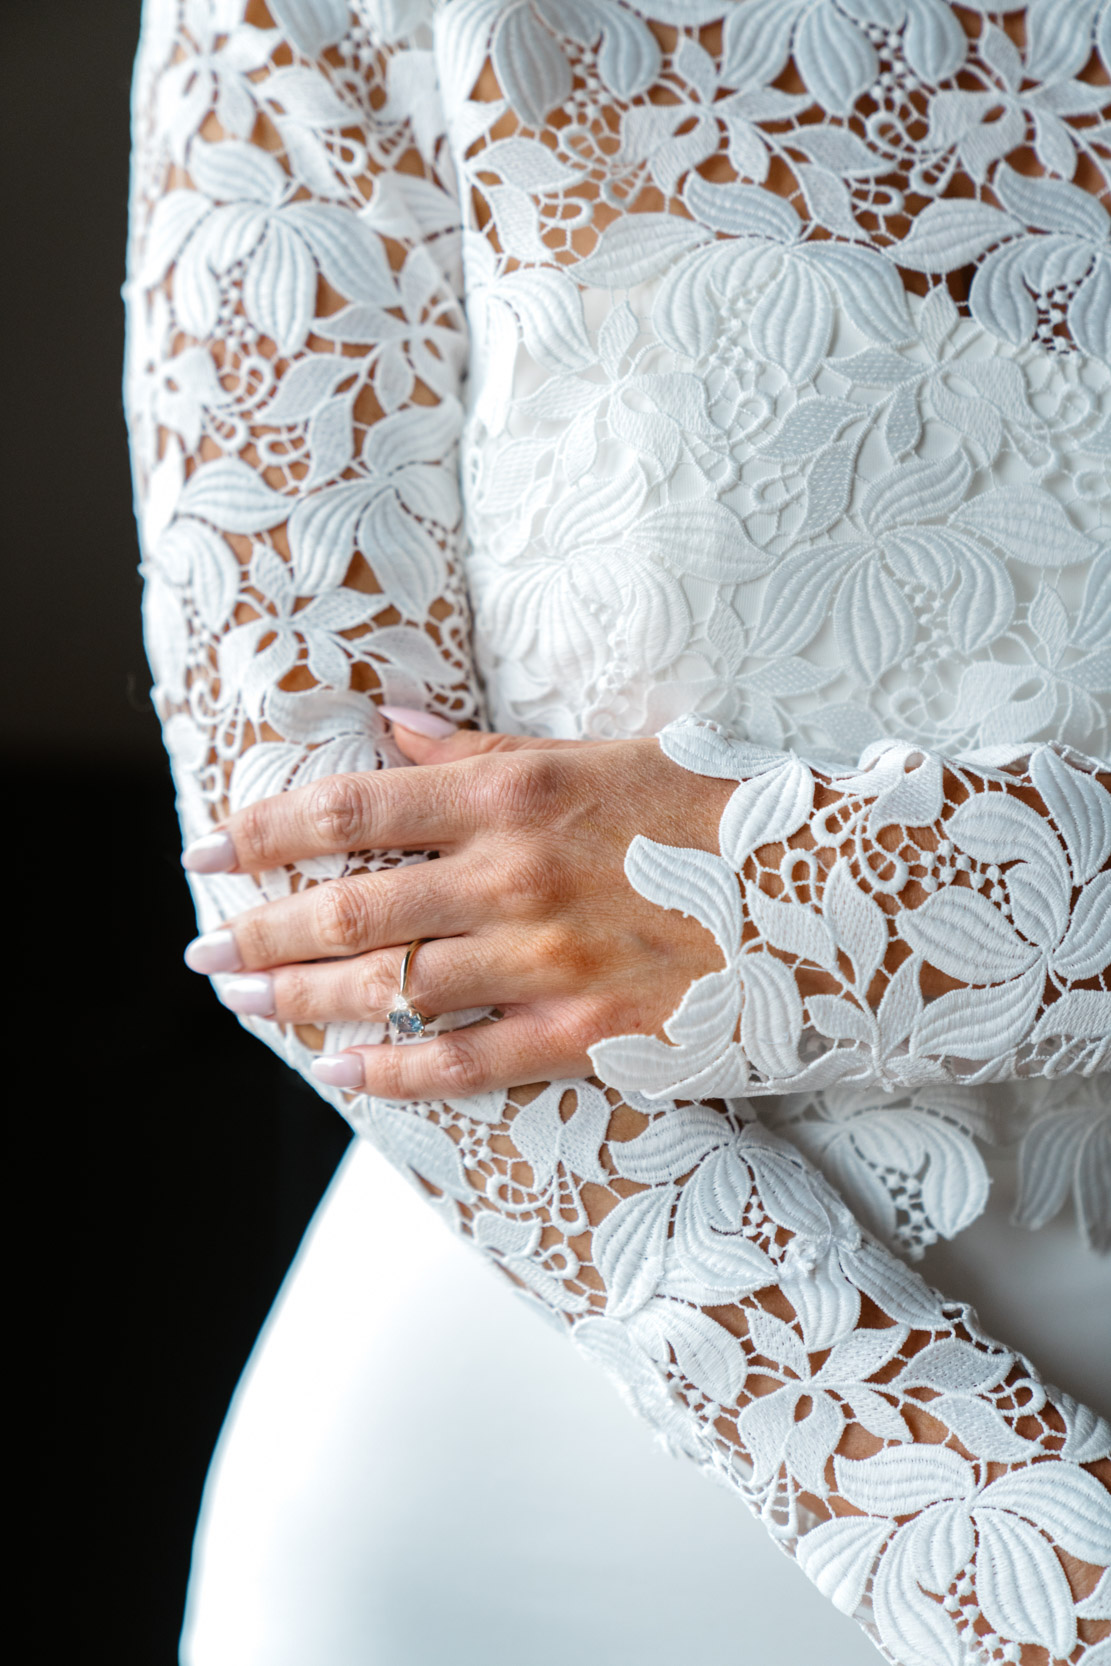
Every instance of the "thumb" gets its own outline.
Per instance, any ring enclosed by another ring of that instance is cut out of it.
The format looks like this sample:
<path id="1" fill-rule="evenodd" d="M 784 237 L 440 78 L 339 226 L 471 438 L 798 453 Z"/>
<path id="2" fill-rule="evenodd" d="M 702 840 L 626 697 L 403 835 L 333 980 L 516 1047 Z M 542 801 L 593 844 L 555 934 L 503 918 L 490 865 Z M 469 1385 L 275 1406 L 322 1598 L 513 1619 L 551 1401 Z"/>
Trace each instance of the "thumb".
<path id="1" fill-rule="evenodd" d="M 405 756 L 415 763 L 442 763 L 492 752 L 506 752 L 518 750 L 547 750 L 578 746 L 580 742 L 493 733 L 455 727 L 438 715 L 404 707 L 380 706 L 379 713 L 391 723 L 396 743 Z"/>

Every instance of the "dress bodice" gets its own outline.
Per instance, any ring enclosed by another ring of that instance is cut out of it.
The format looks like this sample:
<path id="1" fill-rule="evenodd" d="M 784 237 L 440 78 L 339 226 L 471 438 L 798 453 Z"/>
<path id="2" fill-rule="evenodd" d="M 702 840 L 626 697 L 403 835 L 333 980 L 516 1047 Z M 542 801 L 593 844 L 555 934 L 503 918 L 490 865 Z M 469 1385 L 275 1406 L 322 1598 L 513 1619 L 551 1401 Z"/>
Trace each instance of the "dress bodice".
<path id="1" fill-rule="evenodd" d="M 791 256 L 740 237 L 694 248 L 656 283 L 581 295 L 582 366 L 541 365 L 491 323 L 485 296 L 473 310 L 490 336 L 465 438 L 470 584 L 491 715 L 501 728 L 600 738 L 655 732 L 674 716 L 696 710 L 763 743 L 853 762 L 865 745 L 891 735 L 946 752 L 1052 737 L 1097 755 L 1108 752 L 1106 613 L 1111 587 L 1111 477 L 1103 447 L 1111 416 L 1111 368 L 1088 355 L 1008 343 L 960 313 L 944 286 L 905 299 L 900 341 L 869 339 L 831 282 L 826 290 L 828 346 L 788 369 L 756 350 L 753 321 L 790 279 Z M 489 265 L 486 243 L 475 236 L 470 268 Z"/>
<path id="2" fill-rule="evenodd" d="M 1111 218 L 1097 196 L 1108 186 L 1096 119 L 1109 94 L 1084 8 L 1031 7 L 1023 41 L 1011 7 L 984 6 L 967 36 L 947 5 L 872 0 L 736 7 L 720 27 L 720 6 L 560 7 L 485 7 L 502 98 L 446 100 L 464 217 L 464 270 L 473 348 L 463 474 L 479 646 L 494 721 L 563 735 L 652 733 L 679 712 L 704 711 L 762 741 L 853 761 L 866 743 L 891 735 L 948 751 L 1051 737 L 1104 757 L 1108 748 L 1107 599 L 1111 582 L 1111 342 Z M 445 9 L 437 27 L 443 85 L 452 86 L 472 8 Z"/>
<path id="3" fill-rule="evenodd" d="M 727 966 L 696 982 L 659 1037 L 607 1038 L 596 1045 L 652 1067 L 405 1106 L 331 1089 L 329 1096 L 458 1230 L 613 1376 L 663 1440 L 738 1491 L 820 1588 L 904 1666 L 999 1666 L 1024 1658 L 1107 1661 L 1109 1426 L 926 1283 L 859 1220 L 912 1253 L 970 1223 L 988 1191 L 980 1141 L 1021 1138 L 1018 1217 L 1035 1226 L 1073 1199 L 1090 1243 L 1107 1231 L 1111 1125 L 1095 1076 L 1111 1046 L 1105 971 L 1111 811 L 1098 760 L 1107 759 L 1108 449 L 1111 360 L 1105 115 L 1111 0 L 297 0 L 148 0 L 136 85 L 127 391 L 143 544 L 147 640 L 187 838 L 256 800 L 336 774 L 399 764 L 378 703 L 559 736 L 660 734 L 669 757 L 736 783 L 721 856 L 633 839 L 625 873 L 642 895 L 709 917 Z M 377 849 L 265 872 L 192 876 L 203 928 L 295 888 L 422 859 Z M 321 1038 L 259 1017 L 246 1023 L 306 1074 Z M 371 1019 L 324 1027 L 328 1052 L 383 1038 Z M 805 996 L 794 970 L 816 964 L 838 992 Z M 956 986 L 925 999 L 926 959 Z M 720 1029 L 731 1086 L 714 1086 Z M 755 861 L 783 843 L 778 879 Z"/>
<path id="4" fill-rule="evenodd" d="M 528 7 L 484 7 L 497 89 L 458 99 L 472 7 L 441 11 L 435 40 L 464 218 L 463 273 L 472 347 L 461 467 L 476 651 L 493 726 L 566 737 L 653 734 L 679 715 L 697 712 L 758 743 L 851 764 L 868 745 L 894 738 L 950 755 L 1050 739 L 1106 760 L 1111 742 L 1111 241 L 1111 218 L 1098 198 L 1107 170 L 1094 123 L 1109 90 L 1088 19 L 1042 4 L 1016 29 L 1015 8 L 982 6 L 967 30 L 933 0 L 830 0 L 810 9 L 752 1 L 721 21 L 720 6 L 561 9 L 538 0 Z M 914 1249 L 980 1212 L 988 1179 L 975 1139 L 1025 1144 L 1027 1167 L 1055 1138 L 1070 1151 L 1087 1235 L 1099 1240 L 1108 1207 L 1078 1175 L 1111 1136 L 1101 1084 L 1078 1080 L 906 1092 L 844 1086 L 772 1101 L 759 1111 L 825 1163 L 870 1221 Z M 1031 1176 L 1019 1209 L 1033 1225 L 1048 1206 Z"/>

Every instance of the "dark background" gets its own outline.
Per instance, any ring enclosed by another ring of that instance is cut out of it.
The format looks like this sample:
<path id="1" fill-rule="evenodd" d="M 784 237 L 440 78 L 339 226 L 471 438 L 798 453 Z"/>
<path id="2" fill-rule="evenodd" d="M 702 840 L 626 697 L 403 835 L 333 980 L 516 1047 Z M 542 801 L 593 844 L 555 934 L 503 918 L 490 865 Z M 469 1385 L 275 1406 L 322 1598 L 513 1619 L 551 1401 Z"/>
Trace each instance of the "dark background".
<path id="1" fill-rule="evenodd" d="M 151 702 L 139 622 L 140 585 L 120 389 L 130 81 L 140 0 L 1 0 L 0 115 L 8 205 L 2 267 L 5 371 L 3 665 L 10 681 L 0 711 L 10 850 L 5 869 L 18 949 L 8 1009 L 18 1084 L 6 1120 L 16 1149 L 9 1190 L 16 1231 L 10 1256 L 25 1320 L 23 1429 L 31 1484 L 26 1522 L 35 1559 L 33 1660 L 161 1664 L 175 1661 L 192 1532 L 209 1457 L 234 1385 L 310 1215 L 349 1139 L 345 1126 L 288 1070 L 245 1034 L 179 958 L 193 928 L 170 783 Z"/>

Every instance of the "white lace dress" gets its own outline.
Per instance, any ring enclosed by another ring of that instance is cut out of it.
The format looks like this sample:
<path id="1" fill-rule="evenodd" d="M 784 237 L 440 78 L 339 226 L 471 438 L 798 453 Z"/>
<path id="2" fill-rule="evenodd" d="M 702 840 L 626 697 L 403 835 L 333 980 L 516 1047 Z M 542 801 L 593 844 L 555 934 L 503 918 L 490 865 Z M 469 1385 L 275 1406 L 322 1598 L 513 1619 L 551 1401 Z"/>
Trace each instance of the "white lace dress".
<path id="1" fill-rule="evenodd" d="M 1111 1192 L 1108 717 L 1111 653 L 1111 221 L 1106 202 L 1111 5 L 1105 0 L 444 0 L 148 0 L 137 77 L 127 385 L 144 556 L 148 641 L 187 836 L 233 807 L 299 782 L 398 762 L 374 712 L 382 699 L 518 732 L 601 738 L 653 734 L 684 767 L 736 781 L 716 856 L 633 841 L 626 872 L 638 891 L 711 927 L 724 967 L 695 983 L 661 1038 L 613 1037 L 595 1048 L 596 1079 L 406 1107 L 336 1094 L 337 1108 L 611 1376 L 664 1440 L 746 1500 L 823 1594 L 900 1664 L 1111 1662 L 1111 1427 L 1070 1393 L 1047 1386 L 1037 1342 L 987 1338 L 958 1287 L 943 1300 L 907 1263 L 982 1216 L 994 1151 L 1016 1166 L 1016 1222 L 1044 1227 L 1071 1201 L 1089 1249 L 1107 1246 Z M 257 896 L 253 880 L 220 876 L 194 882 L 205 928 Z M 265 875 L 266 895 L 414 854 L 394 852 Z M 322 1038 L 249 1022 L 297 1068 Z M 367 1241 L 366 1280 L 398 1277 L 388 1244 Z M 490 1565 L 503 1576 L 523 1547 L 508 1517 Z M 758 1580 L 735 1593 L 737 1637 L 767 1594 Z M 1091 1255 L 1064 1276 L 1071 1297 L 1097 1290 Z M 376 1026 L 334 1025 L 327 1046 L 381 1038 Z"/>

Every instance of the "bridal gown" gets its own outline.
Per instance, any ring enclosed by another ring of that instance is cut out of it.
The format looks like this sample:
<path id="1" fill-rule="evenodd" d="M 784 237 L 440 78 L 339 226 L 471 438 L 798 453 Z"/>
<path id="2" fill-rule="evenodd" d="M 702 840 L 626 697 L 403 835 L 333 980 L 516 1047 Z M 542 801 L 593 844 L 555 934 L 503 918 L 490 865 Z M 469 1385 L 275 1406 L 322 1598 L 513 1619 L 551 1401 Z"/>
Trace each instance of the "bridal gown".
<path id="1" fill-rule="evenodd" d="M 857 1663 L 1111 1663 L 1111 1307 L 1106 1249 L 1111 1218 L 1111 795 L 1107 787 L 1111 548 L 1111 232 L 1107 180 L 1111 4 L 1100 0 L 242 0 L 147 0 L 135 85 L 127 380 L 150 655 L 187 838 L 234 809 L 298 784 L 401 762 L 375 710 L 381 699 L 512 732 L 602 739 L 651 734 L 681 768 L 735 782 L 715 854 L 632 840 L 625 872 L 644 897 L 702 920 L 722 953 L 657 1037 L 608 1037 L 591 1051 L 597 1076 L 413 1106 L 328 1094 L 362 1137 L 327 1194 L 241 1384 L 208 1480 L 183 1643 L 188 1666 L 433 1662 L 738 1660 L 757 1666 Z M 377 851 L 263 875 L 193 878 L 202 928 L 295 887 L 423 857 Z M 298 1032 L 248 1020 L 292 1065 L 383 1034 L 373 1022 Z"/>

